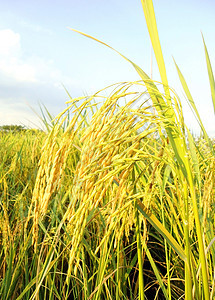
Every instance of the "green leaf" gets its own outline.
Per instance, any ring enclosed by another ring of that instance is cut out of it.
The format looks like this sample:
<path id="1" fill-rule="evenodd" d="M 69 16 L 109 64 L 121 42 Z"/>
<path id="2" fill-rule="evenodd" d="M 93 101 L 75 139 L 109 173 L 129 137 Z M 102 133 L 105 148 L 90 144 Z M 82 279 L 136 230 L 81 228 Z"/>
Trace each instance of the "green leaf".
<path id="1" fill-rule="evenodd" d="M 190 152 L 193 164 L 193 168 L 195 173 L 195 177 L 198 183 L 199 189 L 201 186 L 201 178 L 199 166 L 200 165 L 197 154 L 196 153 L 196 147 L 194 139 L 187 127 L 187 131 L 188 137 L 187 135 L 189 146 Z"/>
<path id="2" fill-rule="evenodd" d="M 205 138 L 210 145 L 210 143 L 209 138 L 207 133 L 201 120 L 201 118 L 197 109 L 194 101 L 191 94 L 186 82 L 186 81 L 179 68 L 174 59 L 173 58 L 178 74 L 179 78 L 183 88 L 188 100 L 191 107 L 198 122 L 203 132 Z"/>
<path id="3" fill-rule="evenodd" d="M 215 112 L 215 82 L 213 73 L 212 68 L 210 61 L 209 56 L 206 45 L 204 39 L 203 35 L 202 33 L 202 38 L 203 40 L 205 53 L 207 66 L 209 79 L 211 91 L 211 93 L 214 109 L 214 114 Z"/>
<path id="4" fill-rule="evenodd" d="M 152 256 L 145 242 L 143 242 L 143 246 L 146 254 L 148 258 L 155 275 L 158 281 L 161 288 L 166 299 L 169 299 L 169 297 L 163 281 L 160 275 L 160 272 L 154 261 Z"/>
<path id="5" fill-rule="evenodd" d="M 153 4 L 152 0 L 141 0 L 142 5 L 148 30 L 150 37 L 152 45 L 156 59 L 159 70 L 159 71 L 166 95 L 169 99 L 169 92 L 168 83 L 165 65 L 160 42 L 158 32 L 155 15 Z"/>
<path id="6" fill-rule="evenodd" d="M 168 108 L 167 110 L 167 105 L 165 101 L 164 100 L 163 96 L 154 83 L 146 73 L 136 64 L 118 51 L 104 42 L 94 37 L 82 32 L 75 29 L 69 28 L 73 31 L 93 40 L 105 46 L 114 51 L 131 64 L 134 68 L 140 77 L 143 81 L 149 93 L 155 107 L 158 108 L 159 106 L 160 111 L 157 112 L 160 114 L 165 115 L 165 116 L 169 121 L 174 115 L 174 111 L 172 107 L 171 103 L 168 102 Z M 167 83 L 167 79 L 165 79 L 165 75 L 164 75 L 163 79 L 163 83 L 166 87 Z M 165 93 L 168 94 L 167 101 L 170 101 L 169 93 L 169 89 L 168 92 Z"/>
<path id="7" fill-rule="evenodd" d="M 158 219 L 148 210 L 140 200 L 137 200 L 137 207 L 138 209 L 143 215 L 151 224 L 163 237 L 168 243 L 176 252 L 181 258 L 184 262 L 187 262 L 187 258 L 185 253 L 181 246 L 180 246 L 172 236 L 166 229 Z"/>

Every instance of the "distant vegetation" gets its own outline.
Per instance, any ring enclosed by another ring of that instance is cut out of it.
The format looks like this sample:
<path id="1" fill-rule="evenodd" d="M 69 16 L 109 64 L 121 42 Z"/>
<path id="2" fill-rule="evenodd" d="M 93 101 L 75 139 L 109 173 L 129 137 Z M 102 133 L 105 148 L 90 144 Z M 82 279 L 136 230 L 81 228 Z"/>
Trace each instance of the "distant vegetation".
<path id="1" fill-rule="evenodd" d="M 2 125 L 4 126 L 0 126 L 0 131 L 5 132 L 17 132 L 26 131 L 26 128 L 24 126 L 20 125 Z"/>
<path id="2" fill-rule="evenodd" d="M 37 129 L 29 129 L 24 126 L 20 125 L 3 125 L 1 126 L 0 127 L 0 132 L 9 133 L 16 133 L 30 131 L 35 133 L 42 130 Z"/>
<path id="3" fill-rule="evenodd" d="M 91 97 L 82 97 L 70 100 L 67 109 L 63 112 L 49 125 L 45 119 L 47 132 L 30 130 L 19 125 L 1 126 L 0 133 L 0 300 L 45 300 L 63 300 L 78 299 L 93 300 L 180 299 L 211 300 L 215 298 L 215 156 L 214 147 L 202 123 L 196 107 L 184 78 L 176 64 L 176 68 L 187 98 L 201 127 L 201 138 L 195 140 L 184 122 L 181 103 L 174 91 L 169 88 L 158 36 L 152 2 L 147 0 L 142 2 L 146 20 L 160 72 L 162 83 L 153 82 L 141 68 L 129 60 L 140 76 L 140 81 L 119 83 L 102 90 Z M 215 104 L 215 84 L 208 54 L 205 46 L 206 59 L 211 86 L 213 103 Z"/>

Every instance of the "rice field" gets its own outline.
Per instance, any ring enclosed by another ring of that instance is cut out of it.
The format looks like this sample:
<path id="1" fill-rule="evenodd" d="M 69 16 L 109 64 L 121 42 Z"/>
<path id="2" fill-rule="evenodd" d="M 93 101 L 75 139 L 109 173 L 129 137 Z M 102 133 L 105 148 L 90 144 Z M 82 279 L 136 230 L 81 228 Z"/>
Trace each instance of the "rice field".
<path id="1" fill-rule="evenodd" d="M 0 295 L 0 299 L 48 300 L 84 299 L 88 300 L 113 299 L 184 299 L 211 300 L 215 298 L 215 180 L 215 165 L 214 142 L 207 134 L 185 80 L 178 66 L 176 68 L 184 91 L 200 126 L 202 134 L 199 138 L 194 138 L 185 124 L 181 102 L 174 90 L 169 87 L 158 35 L 152 1 L 142 1 L 145 17 L 160 73 L 161 82 L 152 81 L 140 67 L 115 50 L 122 57 L 132 64 L 140 76 L 140 81 L 117 83 L 103 89 L 91 96 L 70 99 L 67 104 L 67 108 L 56 117 L 51 128 L 45 132 L 28 130 L 24 132 L 0 132 Z M 203 39 L 213 102 L 215 104 L 215 83 L 206 46 Z M 86 34 L 80 33 L 103 44 L 104 43 Z"/>

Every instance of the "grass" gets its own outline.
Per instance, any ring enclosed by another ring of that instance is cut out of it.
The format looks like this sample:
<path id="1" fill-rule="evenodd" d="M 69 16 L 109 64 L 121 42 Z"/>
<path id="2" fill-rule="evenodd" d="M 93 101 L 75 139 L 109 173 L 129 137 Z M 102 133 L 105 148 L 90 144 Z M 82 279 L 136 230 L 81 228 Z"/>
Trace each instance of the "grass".
<path id="1" fill-rule="evenodd" d="M 132 64 L 140 76 L 140 81 L 115 84 L 104 89 L 89 97 L 82 97 L 68 101 L 68 108 L 56 117 L 51 126 L 47 125 L 48 132 L 0 133 L 0 189 L 1 193 L 0 230 L 0 258 L 1 272 L 0 295 L 1 299 L 126 299 L 213 299 L 215 295 L 215 253 L 214 234 L 215 230 L 214 179 L 215 161 L 213 141 L 208 136 L 184 78 L 176 63 L 176 69 L 185 92 L 202 130 L 202 136 L 196 140 L 185 125 L 180 100 L 175 92 L 169 87 L 156 25 L 152 1 L 141 1 L 161 77 L 161 83 L 152 81 L 140 67 L 115 50 L 122 57 Z M 205 50 L 213 103 L 214 101 L 214 78 L 206 46 L 204 41 Z M 112 48 L 99 40 L 82 33 L 84 35 Z"/>

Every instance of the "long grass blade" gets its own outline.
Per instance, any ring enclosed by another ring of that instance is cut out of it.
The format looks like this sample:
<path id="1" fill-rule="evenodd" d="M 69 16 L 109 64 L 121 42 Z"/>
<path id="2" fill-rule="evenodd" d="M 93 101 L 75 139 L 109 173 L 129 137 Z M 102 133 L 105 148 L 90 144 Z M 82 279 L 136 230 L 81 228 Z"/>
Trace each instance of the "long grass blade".
<path id="1" fill-rule="evenodd" d="M 166 69 L 163 56 L 160 42 L 158 32 L 155 15 L 153 4 L 152 0 L 141 0 L 146 22 L 150 37 L 152 45 L 155 55 L 160 74 L 162 82 L 163 83 L 166 95 L 169 97 L 169 93 L 168 82 L 167 78 Z"/>
<path id="2" fill-rule="evenodd" d="M 185 79 L 174 59 L 175 64 L 178 74 L 179 78 L 190 105 L 199 124 L 205 138 L 212 152 L 214 152 L 212 143 L 211 142 L 208 135 L 206 130 L 204 126 L 198 111 L 194 101 L 187 84 Z"/>
<path id="3" fill-rule="evenodd" d="M 208 73 L 210 85 L 211 90 L 212 102 L 213 100 L 214 114 L 215 112 L 215 82 L 212 68 L 208 52 L 205 42 L 203 35 L 202 33 L 202 36 L 204 47 L 206 60 Z"/>
<path id="4" fill-rule="evenodd" d="M 151 224 L 163 237 L 163 238 L 167 240 L 168 244 L 172 247 L 181 258 L 184 262 L 187 262 L 187 258 L 185 253 L 181 246 L 180 246 L 172 236 L 166 229 L 158 219 L 150 212 L 147 209 L 144 205 L 140 200 L 137 200 L 137 205 L 138 209 L 143 215 Z"/>

